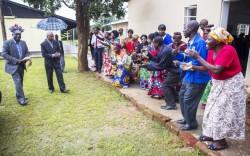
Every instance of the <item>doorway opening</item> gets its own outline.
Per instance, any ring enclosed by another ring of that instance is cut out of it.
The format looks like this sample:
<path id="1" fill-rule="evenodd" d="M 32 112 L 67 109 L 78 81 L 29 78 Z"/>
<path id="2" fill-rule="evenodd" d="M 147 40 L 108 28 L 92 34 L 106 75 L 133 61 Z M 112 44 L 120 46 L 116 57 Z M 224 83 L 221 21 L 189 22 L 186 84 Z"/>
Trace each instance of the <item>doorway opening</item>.
<path id="1" fill-rule="evenodd" d="M 233 35 L 234 39 L 234 40 L 232 44 L 235 48 L 237 50 L 238 56 L 240 60 L 242 68 L 242 71 L 245 77 L 248 63 L 249 52 L 250 38 L 250 36 L 249 38 L 250 32 L 250 17 L 249 19 L 250 13 L 250 1 L 248 0 L 238 0 L 240 1 L 235 1 L 230 3 L 230 7 L 229 11 L 228 22 L 227 30 Z"/>

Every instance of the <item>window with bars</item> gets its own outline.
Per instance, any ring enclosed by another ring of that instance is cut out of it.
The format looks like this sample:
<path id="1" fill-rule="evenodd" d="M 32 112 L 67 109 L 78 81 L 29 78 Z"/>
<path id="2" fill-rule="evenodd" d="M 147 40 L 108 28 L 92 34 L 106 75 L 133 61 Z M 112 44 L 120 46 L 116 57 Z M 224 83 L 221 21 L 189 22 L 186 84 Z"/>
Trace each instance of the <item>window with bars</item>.
<path id="1" fill-rule="evenodd" d="M 237 35 L 239 35 L 243 33 L 246 35 L 250 34 L 249 33 L 249 24 L 238 24 L 237 27 Z"/>
<path id="2" fill-rule="evenodd" d="M 197 5 L 190 5 L 192 6 L 185 7 L 184 21 L 184 25 L 185 24 L 191 20 L 196 20 L 197 12 Z"/>

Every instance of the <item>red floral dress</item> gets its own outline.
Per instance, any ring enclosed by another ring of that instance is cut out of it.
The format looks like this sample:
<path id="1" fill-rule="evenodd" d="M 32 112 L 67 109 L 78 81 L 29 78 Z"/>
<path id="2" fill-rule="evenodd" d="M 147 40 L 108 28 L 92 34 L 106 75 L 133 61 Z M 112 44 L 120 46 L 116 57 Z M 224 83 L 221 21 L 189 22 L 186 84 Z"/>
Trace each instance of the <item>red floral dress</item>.
<path id="1" fill-rule="evenodd" d="M 162 84 L 166 76 L 166 70 L 162 70 L 164 71 L 154 71 L 153 70 L 152 75 L 149 79 L 149 88 L 148 86 L 149 90 L 148 95 L 151 95 L 151 97 L 158 97 L 160 98 L 164 96 L 163 87 L 162 89 Z M 156 56 L 159 51 L 156 51 L 156 50 L 152 48 L 151 50 L 151 54 L 154 56 Z M 150 61 L 150 63 L 156 63 L 157 65 L 157 62 Z"/>

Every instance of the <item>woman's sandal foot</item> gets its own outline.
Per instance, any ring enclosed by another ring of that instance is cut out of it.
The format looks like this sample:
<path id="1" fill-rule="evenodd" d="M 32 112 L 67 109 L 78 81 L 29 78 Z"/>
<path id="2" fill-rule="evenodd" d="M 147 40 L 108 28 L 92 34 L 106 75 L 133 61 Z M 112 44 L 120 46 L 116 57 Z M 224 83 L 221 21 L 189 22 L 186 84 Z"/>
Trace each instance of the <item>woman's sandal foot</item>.
<path id="1" fill-rule="evenodd" d="M 214 141 L 213 138 L 208 137 L 203 135 L 202 135 L 198 138 L 200 142 L 201 141 Z"/>
<path id="2" fill-rule="evenodd" d="M 216 150 L 220 150 L 227 149 L 228 148 L 228 144 L 226 142 L 223 146 L 219 146 L 219 147 L 213 143 L 212 144 L 208 144 L 207 148 L 208 146 L 208 149 L 218 151 Z"/>

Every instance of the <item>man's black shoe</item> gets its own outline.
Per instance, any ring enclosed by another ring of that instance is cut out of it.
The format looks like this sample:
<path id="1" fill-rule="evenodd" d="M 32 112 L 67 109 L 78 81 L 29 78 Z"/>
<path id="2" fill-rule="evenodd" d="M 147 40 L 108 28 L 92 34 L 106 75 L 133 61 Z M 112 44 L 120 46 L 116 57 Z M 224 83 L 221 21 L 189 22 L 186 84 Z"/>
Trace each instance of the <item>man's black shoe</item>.
<path id="1" fill-rule="evenodd" d="M 49 92 L 52 93 L 55 91 L 53 89 L 49 89 Z"/>
<path id="2" fill-rule="evenodd" d="M 180 129 L 185 131 L 186 130 L 190 130 L 197 129 L 198 126 L 192 126 L 188 124 L 183 125 L 185 126 L 180 127 Z"/>
<path id="3" fill-rule="evenodd" d="M 25 101 L 19 101 L 19 104 L 22 105 L 26 105 L 27 103 L 27 101 L 23 100 Z"/>
<path id="4" fill-rule="evenodd" d="M 69 90 L 63 89 L 65 90 L 61 90 L 61 93 L 67 93 L 71 90 Z"/>
<path id="5" fill-rule="evenodd" d="M 29 98 L 25 97 L 25 101 L 29 100 L 27 99 Z"/>
<path id="6" fill-rule="evenodd" d="M 175 121 L 179 124 L 186 124 L 186 121 L 183 119 Z"/>
<path id="7" fill-rule="evenodd" d="M 175 106 L 161 106 L 161 109 L 170 110 L 176 110 L 178 108 Z"/>

